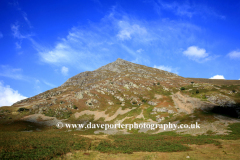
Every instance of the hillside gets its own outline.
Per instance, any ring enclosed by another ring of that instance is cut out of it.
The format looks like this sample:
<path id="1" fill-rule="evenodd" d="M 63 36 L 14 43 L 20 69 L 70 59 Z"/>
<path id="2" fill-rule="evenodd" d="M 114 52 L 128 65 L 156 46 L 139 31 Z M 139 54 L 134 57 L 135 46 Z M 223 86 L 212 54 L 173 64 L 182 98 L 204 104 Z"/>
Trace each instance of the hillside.
<path id="1" fill-rule="evenodd" d="M 54 123 L 48 122 L 53 125 L 53 124 L 64 119 L 68 119 L 74 121 L 87 121 L 92 120 L 97 122 L 98 120 L 113 123 L 120 122 L 124 123 L 129 122 L 139 122 L 158 123 L 168 121 L 177 121 L 178 118 L 186 114 L 193 114 L 198 110 L 216 110 L 215 108 L 223 107 L 226 109 L 217 109 L 220 110 L 227 110 L 227 114 L 233 117 L 239 117 L 238 107 L 240 90 L 237 81 L 197 79 L 191 78 L 185 78 L 169 72 L 129 62 L 118 58 L 116 61 L 101 67 L 94 71 L 86 71 L 70 78 L 62 85 L 30 98 L 25 99 L 12 105 L 8 115 L 13 119 L 16 115 L 23 120 L 37 122 L 37 117 L 55 117 Z M 211 118 L 217 120 L 216 115 Z M 1 108 L 3 113 L 5 107 Z M 24 111 L 24 117 L 21 116 Z"/>
<path id="2" fill-rule="evenodd" d="M 37 95 L 20 101 L 10 106 L 0 107 L 0 129 L 1 133 L 0 158 L 13 158 L 20 157 L 24 158 L 41 157 L 44 159 L 49 159 L 58 155 L 63 155 L 68 152 L 75 152 L 75 150 L 92 150 L 91 154 L 79 152 L 82 154 L 75 153 L 77 157 L 81 157 L 85 159 L 83 155 L 99 156 L 98 152 L 105 153 L 128 153 L 139 152 L 140 155 L 149 156 L 142 152 L 167 152 L 190 151 L 189 144 L 196 145 L 212 145 L 225 147 L 229 144 L 235 144 L 235 141 L 231 142 L 225 141 L 221 143 L 214 139 L 231 139 L 235 140 L 239 139 L 240 123 L 240 86 L 238 81 L 230 80 L 214 80 L 194 78 L 185 78 L 169 72 L 129 62 L 118 58 L 116 61 L 101 67 L 96 70 L 83 72 L 76 75 L 68 79 L 65 83 L 58 87 Z M 189 125 L 194 124 L 200 124 L 200 128 L 155 128 L 157 129 L 145 128 L 132 129 L 126 128 L 112 128 L 108 129 L 98 128 L 64 128 L 60 129 L 55 125 L 59 122 L 66 124 L 111 124 L 131 124 L 162 125 L 171 123 L 176 125 L 185 124 Z M 32 152 L 37 148 L 41 148 L 44 152 L 37 155 Z M 193 149 L 204 158 L 203 150 L 193 147 Z M 217 157 L 221 149 L 211 148 Z M 48 150 L 50 144 L 58 149 Z M 21 148 L 23 144 L 29 150 L 23 151 Z M 30 142 L 26 141 L 28 136 L 32 137 Z M 10 144 L 15 147 L 11 150 Z M 60 137 L 65 137 L 64 142 Z M 15 143 L 23 143 L 20 146 Z M 45 138 L 46 142 L 40 141 Z M 20 152 L 29 153 L 25 155 Z M 62 143 L 67 144 L 62 147 Z M 18 139 L 14 138 L 17 134 Z M 184 144 L 188 144 L 187 148 Z"/>
<path id="3" fill-rule="evenodd" d="M 240 85 L 240 81 L 238 80 L 233 80 L 217 79 L 213 79 L 197 78 L 186 78 L 188 79 L 195 82 L 206 83 L 208 83 L 218 85 Z"/>

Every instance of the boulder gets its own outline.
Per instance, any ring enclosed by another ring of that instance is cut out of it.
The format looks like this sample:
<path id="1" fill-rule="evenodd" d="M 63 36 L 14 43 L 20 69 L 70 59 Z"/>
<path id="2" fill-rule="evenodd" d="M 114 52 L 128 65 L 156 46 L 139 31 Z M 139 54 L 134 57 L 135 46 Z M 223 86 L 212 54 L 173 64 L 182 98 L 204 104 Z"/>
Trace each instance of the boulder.
<path id="1" fill-rule="evenodd" d="M 152 111 L 155 112 L 168 112 L 168 110 L 164 107 L 160 108 L 154 107 Z"/>
<path id="2" fill-rule="evenodd" d="M 169 115 L 170 114 L 174 114 L 175 112 L 172 110 L 168 110 Z"/>
<path id="3" fill-rule="evenodd" d="M 114 104 L 112 101 L 108 101 L 109 106 L 110 105 L 114 105 Z"/>
<path id="4" fill-rule="evenodd" d="M 152 101 L 148 101 L 149 106 L 150 105 L 154 105 L 152 106 L 157 105 L 157 103 Z"/>
<path id="5" fill-rule="evenodd" d="M 235 105 L 236 103 L 236 102 L 227 96 L 220 94 L 215 94 L 217 95 L 213 95 L 209 96 L 208 101 L 209 101 L 218 105 L 221 106 L 231 107 Z"/>
<path id="6" fill-rule="evenodd" d="M 82 99 L 83 99 L 83 93 L 81 92 L 77 92 L 75 96 L 77 97 L 75 98 Z"/>
<path id="7" fill-rule="evenodd" d="M 158 122 L 161 122 L 162 120 L 162 118 L 156 118 L 157 123 Z"/>

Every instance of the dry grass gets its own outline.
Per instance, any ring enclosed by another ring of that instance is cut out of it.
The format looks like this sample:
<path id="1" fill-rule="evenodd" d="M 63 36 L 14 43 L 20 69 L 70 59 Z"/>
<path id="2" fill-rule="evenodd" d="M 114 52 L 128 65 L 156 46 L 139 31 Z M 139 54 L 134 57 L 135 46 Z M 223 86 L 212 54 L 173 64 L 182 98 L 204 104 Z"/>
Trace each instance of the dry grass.
<path id="1" fill-rule="evenodd" d="M 197 78 L 186 78 L 188 79 L 196 83 L 196 82 L 207 83 L 219 85 L 240 85 L 240 81 L 238 80 L 228 80 L 214 79 Z"/>
<path id="2" fill-rule="evenodd" d="M 132 154 L 112 154 L 102 153 L 95 151 L 86 151 L 88 152 L 81 151 L 77 151 L 70 154 L 66 155 L 62 158 L 54 158 L 57 159 L 61 159 L 82 160 L 91 160 L 95 159 L 104 160 L 137 160 L 160 160 L 158 159 L 165 160 L 184 160 L 189 159 L 196 160 L 211 159 L 224 160 L 228 159 L 235 160 L 239 160 L 240 158 L 240 140 L 220 140 L 222 147 L 220 148 L 212 144 L 208 144 L 202 145 L 191 144 L 187 145 L 191 149 L 190 151 L 174 152 L 175 153 L 169 152 L 135 152 Z M 84 153 L 88 153 L 89 154 L 84 154 Z"/>

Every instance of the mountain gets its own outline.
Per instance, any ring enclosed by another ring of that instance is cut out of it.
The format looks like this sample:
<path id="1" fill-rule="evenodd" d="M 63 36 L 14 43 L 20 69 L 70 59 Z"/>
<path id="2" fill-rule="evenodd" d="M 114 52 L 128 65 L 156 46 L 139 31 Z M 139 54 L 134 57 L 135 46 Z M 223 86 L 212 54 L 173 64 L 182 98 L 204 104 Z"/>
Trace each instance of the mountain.
<path id="1" fill-rule="evenodd" d="M 105 99 L 105 101 L 111 101 L 113 95 L 116 99 L 116 95 L 123 97 L 125 95 L 130 97 L 134 97 L 138 99 L 142 96 L 146 96 L 150 98 L 148 92 L 151 91 L 153 86 L 161 86 L 162 89 L 167 92 L 171 92 L 174 88 L 189 84 L 190 84 L 190 81 L 184 78 L 172 73 L 158 69 L 145 66 L 129 62 L 119 58 L 114 62 L 110 63 L 94 71 L 88 71 L 80 73 L 70 78 L 63 84 L 59 87 L 50 90 L 30 98 L 28 98 L 14 104 L 12 105 L 15 107 L 21 107 L 32 106 L 27 108 L 35 112 L 42 113 L 42 107 L 47 109 L 57 107 L 58 103 L 62 102 L 67 106 L 71 106 L 76 105 L 80 110 L 83 108 L 87 108 L 86 103 L 81 101 L 88 100 L 93 97 L 94 97 L 97 104 L 103 107 L 104 104 L 99 103 L 100 99 Z"/>
<path id="2" fill-rule="evenodd" d="M 189 78 L 185 78 L 169 72 L 129 62 L 119 58 L 117 60 L 93 71 L 88 71 L 80 73 L 68 79 L 65 83 L 58 87 L 37 95 L 33 97 L 22 100 L 14 104 L 10 107 L 1 107 L 5 120 L 7 116 L 12 121 L 20 120 L 43 124 L 51 126 L 60 121 L 86 122 L 90 121 L 96 123 L 131 123 L 135 122 L 142 123 L 161 123 L 172 122 L 177 123 L 184 122 L 189 123 L 195 119 L 207 126 L 209 125 L 208 120 L 212 120 L 216 121 L 216 132 L 226 132 L 226 128 L 219 130 L 219 115 L 226 114 L 234 118 L 240 116 L 239 110 L 240 88 L 238 81 L 224 81 L 200 79 Z M 204 111 L 214 113 L 210 116 L 203 116 Z M 113 134 L 119 131 L 113 130 L 106 133 Z M 95 130 L 94 133 L 105 132 L 100 130 Z M 139 130 L 139 132 L 149 132 L 149 130 Z M 192 134 L 199 134 L 200 131 L 196 131 Z M 189 132 L 186 129 L 180 131 Z M 123 130 L 124 134 L 129 131 Z M 156 133 L 160 132 L 162 130 L 157 130 Z M 207 128 L 206 130 L 200 132 L 207 132 Z M 190 115 L 194 118 L 189 118 Z"/>
<path id="3" fill-rule="evenodd" d="M 152 78 L 157 74 L 161 81 L 161 77 L 166 77 L 166 78 L 171 76 L 174 77 L 178 77 L 177 75 L 169 72 L 149 67 L 129 62 L 118 58 L 116 61 L 103 66 L 96 70 L 91 72 L 90 71 L 84 72 L 81 73 L 67 80 L 62 86 L 67 86 L 74 85 L 83 86 L 88 84 L 93 83 L 109 78 L 121 77 L 125 77 L 126 74 L 130 74 L 135 77 L 139 77 L 140 76 L 136 74 L 141 74 L 140 77 L 148 76 Z"/>

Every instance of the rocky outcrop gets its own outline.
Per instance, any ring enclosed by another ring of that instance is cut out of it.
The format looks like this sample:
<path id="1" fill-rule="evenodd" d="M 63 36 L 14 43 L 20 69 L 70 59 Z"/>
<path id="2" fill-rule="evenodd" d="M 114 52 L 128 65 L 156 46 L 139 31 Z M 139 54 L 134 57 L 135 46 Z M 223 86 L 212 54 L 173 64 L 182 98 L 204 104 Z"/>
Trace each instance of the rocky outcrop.
<path id="1" fill-rule="evenodd" d="M 76 98 L 81 99 L 83 99 L 83 93 L 82 92 L 78 92 L 75 94 Z"/>
<path id="2" fill-rule="evenodd" d="M 24 99 L 13 104 L 14 105 L 20 104 L 23 103 L 29 103 L 30 100 L 42 99 L 46 99 L 51 98 L 55 96 L 59 96 L 58 95 L 62 94 L 62 91 L 47 91 L 45 92 L 40 94 L 36 96 Z"/>
<path id="3" fill-rule="evenodd" d="M 157 102 L 152 101 L 148 101 L 149 106 L 150 105 L 154 105 L 153 106 L 157 105 Z"/>
<path id="4" fill-rule="evenodd" d="M 149 67 L 142 65 L 137 64 L 118 58 L 117 60 L 113 62 L 101 67 L 94 71 L 89 71 L 83 72 L 73 77 L 68 79 L 62 86 L 69 86 L 73 85 L 74 86 L 78 85 L 79 86 L 83 86 L 91 83 L 95 83 L 102 80 L 106 79 L 112 76 L 113 77 L 118 77 L 118 74 L 121 73 L 128 72 L 136 74 L 139 77 L 152 79 L 150 78 L 158 79 L 161 81 L 165 80 L 164 81 L 168 80 L 167 78 L 155 77 L 156 73 L 149 72 L 149 70 L 156 72 L 163 75 L 168 76 L 179 77 L 179 76 L 173 73 L 172 73 L 158 69 Z M 130 86 L 135 87 L 133 88 L 137 88 L 139 87 L 135 84 L 131 83 L 132 84 L 126 84 L 126 88 L 130 88 Z M 124 76 L 129 76 L 129 74 L 128 74 Z M 113 81 L 112 83 L 109 84 L 113 84 Z"/>
<path id="5" fill-rule="evenodd" d="M 109 106 L 110 105 L 114 105 L 114 104 L 112 101 L 108 101 Z"/>
<path id="6" fill-rule="evenodd" d="M 98 100 L 94 99 L 90 98 L 92 99 L 87 100 L 85 103 L 86 105 L 92 108 L 97 108 L 100 106 L 97 106 Z"/>
<path id="7" fill-rule="evenodd" d="M 103 72 L 91 71 L 93 72 L 89 71 L 87 71 L 76 75 L 77 76 L 73 76 L 73 77 L 68 79 L 65 83 L 61 85 L 62 87 L 67 86 L 72 86 L 70 85 L 74 86 L 79 85 L 77 86 L 82 86 L 92 83 L 97 83 L 95 82 L 100 81 L 104 79 L 108 78 L 107 74 L 101 73 Z"/>
<path id="8" fill-rule="evenodd" d="M 25 99 L 14 104 L 18 106 L 18 107 L 28 105 L 30 106 L 37 105 L 44 100 L 51 100 L 52 105 L 55 105 L 58 103 L 52 99 L 56 99 L 60 100 L 70 96 L 76 99 L 77 101 L 82 99 L 96 96 L 96 92 L 100 93 L 102 95 L 112 95 L 116 97 L 119 101 L 123 102 L 130 97 L 122 97 L 122 92 L 127 90 L 136 95 L 137 96 L 139 95 L 139 91 L 145 91 L 147 92 L 152 90 L 152 86 L 159 86 L 161 85 L 164 89 L 168 88 L 161 82 L 165 82 L 169 84 L 174 84 L 174 78 L 182 79 L 180 80 L 183 82 L 187 81 L 184 78 L 172 73 L 155 68 L 145 66 L 126 61 L 119 58 L 113 62 L 101 67 L 94 71 L 88 71 L 80 73 L 70 78 L 63 84 L 59 87 L 45 92 L 30 98 Z M 92 89 L 96 91 L 89 93 Z M 152 105 L 155 105 L 155 102 L 152 102 Z M 121 104 L 124 106 L 124 103 Z"/>
<path id="9" fill-rule="evenodd" d="M 193 113 L 193 111 L 197 108 L 205 110 L 203 109 L 209 109 L 214 107 L 215 105 L 216 104 L 208 103 L 209 102 L 204 102 L 196 98 L 194 98 L 183 95 L 179 92 L 178 92 L 174 94 L 173 93 L 172 98 L 176 107 L 179 111 L 181 111 L 185 112 L 189 114 Z"/>
<path id="10" fill-rule="evenodd" d="M 236 103 L 236 102 L 227 96 L 220 94 L 211 94 L 213 95 L 209 96 L 208 101 L 209 101 L 219 106 L 225 107 L 223 106 L 229 107 L 233 107 Z"/>
<path id="11" fill-rule="evenodd" d="M 168 112 L 168 110 L 164 107 L 160 108 L 154 107 L 152 111 L 155 112 Z"/>

